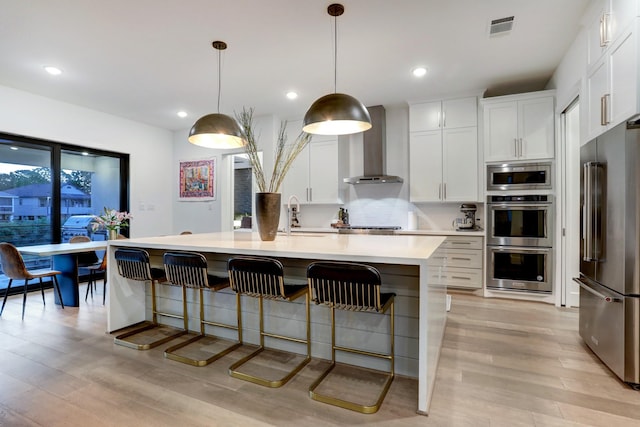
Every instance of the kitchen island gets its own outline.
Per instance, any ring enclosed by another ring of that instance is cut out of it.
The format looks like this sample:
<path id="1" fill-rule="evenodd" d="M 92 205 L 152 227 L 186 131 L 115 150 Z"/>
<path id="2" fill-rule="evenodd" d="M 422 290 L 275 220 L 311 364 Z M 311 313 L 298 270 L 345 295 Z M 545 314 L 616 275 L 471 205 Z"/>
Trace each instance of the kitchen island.
<path id="1" fill-rule="evenodd" d="M 149 252 L 153 266 L 162 267 L 162 254 L 169 250 L 195 251 L 206 255 L 210 271 L 226 271 L 226 260 L 232 255 L 251 255 L 273 257 L 283 261 L 286 277 L 305 280 L 306 266 L 314 260 L 349 261 L 371 264 L 381 271 L 385 292 L 396 292 L 396 373 L 418 378 L 418 412 L 426 414 L 429 407 L 446 320 L 446 288 L 430 281 L 427 269 L 439 268 L 427 264 L 428 259 L 443 241 L 445 237 L 431 236 L 387 236 L 295 233 L 289 236 L 279 234 L 273 242 L 262 242 L 256 233 L 227 232 L 173 236 L 167 236 L 109 241 L 108 266 L 116 266 L 114 252 L 119 247 L 143 248 Z M 151 318 L 149 287 L 120 277 L 115 268 L 108 268 L 108 331 L 111 332 Z M 369 334 L 365 340 L 349 343 L 373 351 L 380 351 L 388 346 L 387 322 L 375 321 L 367 314 L 349 313 L 336 319 L 338 328 L 350 329 L 357 328 Z M 311 314 L 312 330 L 312 357 L 330 359 L 329 310 L 322 306 L 313 306 Z M 303 303 L 293 304 L 281 304 L 265 311 L 270 314 L 266 326 L 276 328 L 285 320 L 292 335 L 304 331 Z M 235 306 L 233 295 L 230 290 L 216 293 L 208 310 L 220 316 L 219 321 L 234 322 Z M 158 294 L 161 306 L 181 310 L 180 291 L 174 286 L 159 286 Z M 244 342 L 257 343 L 259 338 L 252 321 L 247 320 L 243 326 Z M 197 330 L 198 320 L 192 293 L 190 296 L 190 329 Z M 243 317 L 248 320 L 258 310 L 247 301 L 243 301 Z M 361 364 L 359 360 L 346 356 L 338 361 Z M 376 369 L 388 369 L 374 363 L 369 366 Z M 346 339 L 358 336 L 347 332 Z M 284 345 L 283 350 L 297 351 Z"/>

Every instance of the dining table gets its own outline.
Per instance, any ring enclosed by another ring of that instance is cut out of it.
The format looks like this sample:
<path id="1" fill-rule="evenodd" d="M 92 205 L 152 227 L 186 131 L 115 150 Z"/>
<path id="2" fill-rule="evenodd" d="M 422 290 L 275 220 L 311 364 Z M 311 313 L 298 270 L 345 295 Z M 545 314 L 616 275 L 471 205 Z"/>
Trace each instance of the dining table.
<path id="1" fill-rule="evenodd" d="M 61 272 L 58 276 L 58 282 L 63 302 L 65 306 L 79 306 L 79 293 L 78 254 L 85 252 L 100 250 L 106 250 L 109 241 L 97 241 L 74 243 L 56 243 L 17 247 L 18 251 L 24 255 L 34 255 L 42 257 L 52 256 L 52 268 Z M 54 293 L 56 305 L 61 303 L 56 293 Z"/>

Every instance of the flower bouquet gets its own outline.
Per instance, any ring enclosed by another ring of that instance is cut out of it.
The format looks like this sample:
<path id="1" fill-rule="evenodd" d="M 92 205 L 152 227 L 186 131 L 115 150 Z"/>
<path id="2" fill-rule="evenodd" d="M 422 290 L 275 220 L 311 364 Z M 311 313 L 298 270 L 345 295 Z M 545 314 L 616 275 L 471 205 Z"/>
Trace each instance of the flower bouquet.
<path id="1" fill-rule="evenodd" d="M 104 229 L 108 230 L 108 238 L 111 239 L 115 238 L 119 230 L 129 226 L 129 221 L 133 218 L 131 214 L 125 211 L 121 212 L 105 207 L 102 214 L 95 217 L 95 220 L 92 225 L 93 232 L 99 229 Z"/>

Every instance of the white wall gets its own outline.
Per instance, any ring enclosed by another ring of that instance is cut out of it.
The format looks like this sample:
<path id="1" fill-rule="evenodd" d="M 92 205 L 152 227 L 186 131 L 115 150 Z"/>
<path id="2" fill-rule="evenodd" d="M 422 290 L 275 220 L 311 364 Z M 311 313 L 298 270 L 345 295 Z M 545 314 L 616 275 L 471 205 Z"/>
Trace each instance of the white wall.
<path id="1" fill-rule="evenodd" d="M 131 212 L 134 217 L 131 223 L 131 237 L 140 237 L 172 233 L 173 213 L 171 209 L 172 193 L 167 190 L 171 188 L 172 140 L 171 132 L 81 107 L 28 93 L 11 88 L 0 86 L 0 131 L 86 147 L 130 154 L 130 196 Z"/>

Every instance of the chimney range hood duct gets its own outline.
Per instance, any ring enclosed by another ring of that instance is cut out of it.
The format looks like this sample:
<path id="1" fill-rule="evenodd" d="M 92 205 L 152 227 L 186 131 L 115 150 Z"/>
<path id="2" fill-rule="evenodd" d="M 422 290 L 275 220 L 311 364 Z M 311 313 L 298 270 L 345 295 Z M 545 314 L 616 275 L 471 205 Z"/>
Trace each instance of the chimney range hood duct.
<path id="1" fill-rule="evenodd" d="M 399 177 L 385 174 L 386 132 L 386 119 L 384 106 L 379 106 L 367 107 L 371 118 L 372 128 L 363 133 L 364 174 L 365 175 L 349 178 L 345 178 L 343 182 L 351 184 L 369 184 L 392 183 L 402 183 L 403 179 Z"/>

